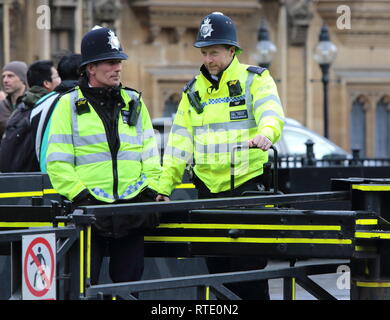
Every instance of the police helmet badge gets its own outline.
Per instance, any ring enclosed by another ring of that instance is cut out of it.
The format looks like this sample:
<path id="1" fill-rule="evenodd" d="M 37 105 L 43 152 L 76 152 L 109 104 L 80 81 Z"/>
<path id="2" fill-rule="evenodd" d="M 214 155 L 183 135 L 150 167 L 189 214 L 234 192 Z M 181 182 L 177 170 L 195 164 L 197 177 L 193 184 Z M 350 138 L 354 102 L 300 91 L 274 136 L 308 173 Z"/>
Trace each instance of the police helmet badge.
<path id="1" fill-rule="evenodd" d="M 200 28 L 200 32 L 201 36 L 205 39 L 206 37 L 211 36 L 211 33 L 215 30 L 212 27 L 211 23 L 210 25 L 210 20 L 211 19 L 207 18 L 203 21 L 203 23 Z"/>
<path id="2" fill-rule="evenodd" d="M 120 49 L 120 43 L 118 38 L 113 31 L 110 30 L 108 33 L 109 34 L 108 43 L 111 47 L 111 49 L 115 49 L 119 51 Z"/>

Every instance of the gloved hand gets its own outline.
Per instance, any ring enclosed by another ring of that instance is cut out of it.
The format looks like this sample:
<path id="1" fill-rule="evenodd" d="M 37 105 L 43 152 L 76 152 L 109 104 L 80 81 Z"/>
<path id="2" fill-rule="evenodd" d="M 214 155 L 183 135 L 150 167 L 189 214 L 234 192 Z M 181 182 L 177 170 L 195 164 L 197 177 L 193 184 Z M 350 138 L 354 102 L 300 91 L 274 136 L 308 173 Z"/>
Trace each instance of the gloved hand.
<path id="1" fill-rule="evenodd" d="M 158 194 L 156 198 L 157 203 L 158 202 L 163 201 L 170 201 L 170 198 L 168 196 L 160 194 Z"/>
<path id="2" fill-rule="evenodd" d="M 89 189 L 85 189 L 79 193 L 74 199 L 73 197 L 72 205 L 75 207 L 89 205 L 93 205 L 98 203 L 98 200 L 91 195 L 88 190 Z"/>
<path id="3" fill-rule="evenodd" d="M 129 221 L 133 228 L 138 228 L 144 230 L 148 230 L 153 229 L 160 224 L 160 214 L 157 212 L 150 212 L 148 213 L 142 213 L 135 215 L 129 216 Z M 157 196 L 157 192 L 151 188 L 147 188 L 142 191 L 138 197 L 138 202 L 154 202 Z"/>

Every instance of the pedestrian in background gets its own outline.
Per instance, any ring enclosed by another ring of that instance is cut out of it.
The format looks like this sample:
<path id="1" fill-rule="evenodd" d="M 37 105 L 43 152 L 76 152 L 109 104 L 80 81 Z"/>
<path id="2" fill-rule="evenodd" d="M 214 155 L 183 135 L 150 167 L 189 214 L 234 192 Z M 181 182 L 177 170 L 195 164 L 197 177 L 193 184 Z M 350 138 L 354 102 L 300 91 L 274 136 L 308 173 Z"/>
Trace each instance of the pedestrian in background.
<path id="1" fill-rule="evenodd" d="M 27 88 L 27 70 L 28 68 L 25 62 L 21 61 L 12 61 L 4 66 L 2 70 L 2 84 L 4 92 L 0 92 L 5 95 L 3 99 L 0 93 L 0 142 L 4 132 L 9 118 L 11 114 L 21 102 L 23 96 Z"/>
<path id="2" fill-rule="evenodd" d="M 78 84 L 80 73 L 81 55 L 72 53 L 61 58 L 58 64 L 57 69 L 59 75 L 61 79 L 61 83 L 55 88 L 53 92 L 41 98 L 36 104 L 30 116 L 30 120 L 34 136 L 36 157 L 38 159 L 41 172 L 46 173 L 46 158 L 49 130 L 50 128 L 51 116 L 61 95 L 73 88 Z"/>
<path id="3" fill-rule="evenodd" d="M 2 172 L 35 172 L 39 171 L 39 165 L 35 153 L 34 133 L 31 126 L 30 120 L 30 116 L 38 100 L 56 88 L 60 84 L 61 80 L 55 67 L 52 61 L 46 60 L 40 60 L 31 64 L 27 71 L 27 80 L 29 87 L 22 99 L 22 101 L 17 107 L 11 115 L 9 119 L 1 142 L 0 159 L 0 168 Z"/>

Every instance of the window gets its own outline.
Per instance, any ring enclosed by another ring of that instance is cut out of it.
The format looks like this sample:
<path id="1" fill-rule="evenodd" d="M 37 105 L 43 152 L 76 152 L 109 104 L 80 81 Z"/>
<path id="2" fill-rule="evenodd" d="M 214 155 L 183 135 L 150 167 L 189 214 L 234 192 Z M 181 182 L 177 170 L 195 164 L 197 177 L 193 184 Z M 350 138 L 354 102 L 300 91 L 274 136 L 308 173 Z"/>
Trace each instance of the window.
<path id="1" fill-rule="evenodd" d="M 163 117 L 170 117 L 176 113 L 177 111 L 178 105 L 180 101 L 180 95 L 177 93 L 172 93 L 166 100 L 164 106 Z"/>
<path id="2" fill-rule="evenodd" d="M 352 105 L 352 108 L 350 118 L 350 141 L 351 149 L 360 149 L 360 154 L 359 152 L 360 157 L 366 157 L 366 118 L 365 103 L 365 99 L 361 96 L 356 98 Z"/>
<path id="3" fill-rule="evenodd" d="M 58 60 L 58 57 L 70 52 L 74 52 L 75 26 L 75 7 L 69 6 L 55 6 L 53 10 L 51 10 L 52 15 L 51 18 L 51 49 L 53 60 Z"/>
<path id="4" fill-rule="evenodd" d="M 376 113 L 375 140 L 375 157 L 381 158 L 390 157 L 390 117 L 389 104 L 386 98 L 384 97 L 377 102 Z"/>

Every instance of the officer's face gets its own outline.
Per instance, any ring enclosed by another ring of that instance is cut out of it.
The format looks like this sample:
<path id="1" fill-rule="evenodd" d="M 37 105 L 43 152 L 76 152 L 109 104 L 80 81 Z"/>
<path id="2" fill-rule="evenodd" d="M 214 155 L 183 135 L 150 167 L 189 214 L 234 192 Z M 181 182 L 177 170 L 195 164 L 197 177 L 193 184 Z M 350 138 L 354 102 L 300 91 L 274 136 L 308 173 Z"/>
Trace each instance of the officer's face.
<path id="1" fill-rule="evenodd" d="M 120 83 L 120 78 L 122 67 L 121 60 L 104 60 L 106 61 L 99 62 L 95 64 L 88 64 L 87 68 L 89 72 L 89 80 L 90 84 L 94 87 L 107 87 L 118 86 Z"/>
<path id="2" fill-rule="evenodd" d="M 225 69 L 231 62 L 233 58 L 235 51 L 234 47 L 227 48 L 222 45 L 214 45 L 201 48 L 201 52 L 203 60 L 203 63 L 207 69 L 212 75 L 216 75 Z"/>

